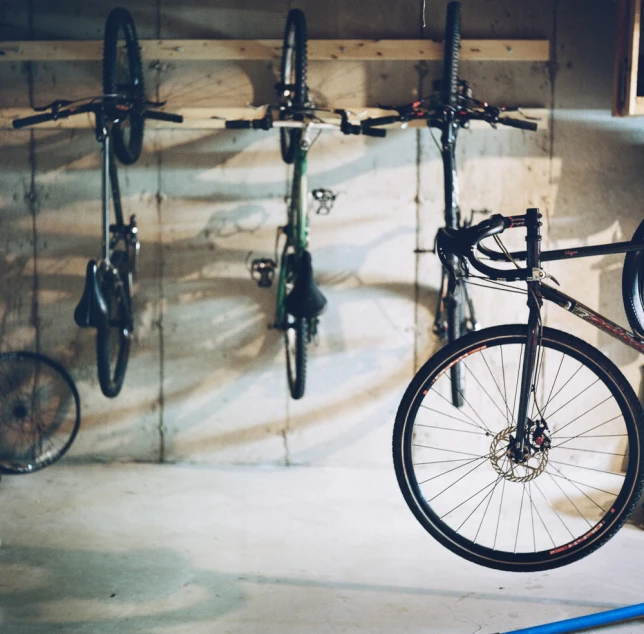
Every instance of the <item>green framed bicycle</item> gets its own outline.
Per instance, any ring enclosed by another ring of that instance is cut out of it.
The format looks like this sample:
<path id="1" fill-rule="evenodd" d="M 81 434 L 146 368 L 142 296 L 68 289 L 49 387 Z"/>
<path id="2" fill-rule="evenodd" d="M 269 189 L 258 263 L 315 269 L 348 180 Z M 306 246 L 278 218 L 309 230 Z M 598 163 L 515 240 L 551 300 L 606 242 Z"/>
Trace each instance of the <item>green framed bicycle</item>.
<path id="1" fill-rule="evenodd" d="M 307 345 L 317 336 L 320 315 L 328 302 L 315 282 L 311 254 L 309 250 L 309 194 L 307 174 L 308 153 L 313 143 L 311 136 L 311 130 L 338 129 L 345 134 L 366 134 L 383 137 L 387 131 L 377 129 L 362 131 L 360 125 L 352 125 L 347 111 L 316 108 L 308 99 L 308 88 L 306 82 L 307 40 L 305 15 L 300 9 L 293 9 L 288 13 L 281 64 L 280 80 L 276 85 L 279 103 L 275 106 L 268 106 L 262 119 L 226 121 L 226 129 L 280 129 L 280 144 L 282 159 L 293 168 L 285 225 L 278 227 L 274 259 L 261 258 L 251 261 L 251 274 L 260 287 L 271 287 L 278 269 L 275 316 L 273 326 L 283 332 L 286 355 L 288 384 L 292 399 L 299 399 L 304 395 L 306 379 Z M 316 213 L 325 215 L 329 213 L 335 200 L 335 194 L 328 189 L 315 189 L 310 193 L 317 206 Z M 322 121 L 323 113 L 340 116 L 338 122 Z M 280 240 L 284 240 L 277 265 Z"/>

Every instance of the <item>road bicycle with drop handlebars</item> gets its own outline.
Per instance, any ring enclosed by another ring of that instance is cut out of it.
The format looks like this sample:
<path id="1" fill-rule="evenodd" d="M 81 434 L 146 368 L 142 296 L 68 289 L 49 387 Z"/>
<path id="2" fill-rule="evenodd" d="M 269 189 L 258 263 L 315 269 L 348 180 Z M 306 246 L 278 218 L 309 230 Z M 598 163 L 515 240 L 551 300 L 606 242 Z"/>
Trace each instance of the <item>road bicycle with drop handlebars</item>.
<path id="1" fill-rule="evenodd" d="M 588 555 L 607 542 L 627 520 L 637 504 L 644 486 L 644 411 L 634 391 L 618 367 L 601 352 L 578 337 L 543 325 L 541 311 L 543 300 L 553 303 L 644 355 L 644 220 L 629 242 L 541 252 L 539 210 L 530 208 L 525 215 L 506 217 L 498 215 L 469 228 L 438 230 L 437 252 L 450 277 L 450 287 L 475 279 L 471 268 L 481 274 L 477 283 L 517 291 L 506 282 L 527 283 L 528 325 L 501 325 L 469 333 L 438 351 L 416 374 L 399 404 L 393 435 L 393 457 L 398 483 L 409 507 L 423 527 L 448 549 L 477 564 L 508 571 L 538 571 L 566 565 Z M 622 276 L 623 302 L 632 333 L 549 284 L 551 277 L 542 268 L 543 262 L 626 253 Z M 458 363 L 469 379 L 461 408 L 454 407 L 450 397 L 454 388 L 449 370 Z M 525 228 L 527 251 L 509 252 L 499 238 L 502 231 Z M 494 236 L 500 249 L 485 247 L 481 241 Z"/>
<path id="2" fill-rule="evenodd" d="M 458 133 L 461 128 L 468 128 L 471 121 L 483 121 L 494 127 L 500 125 L 532 131 L 537 130 L 537 122 L 507 114 L 520 111 L 518 108 L 492 106 L 485 102 L 473 98 L 469 82 L 459 79 L 458 72 L 460 41 L 460 2 L 450 2 L 447 8 L 447 16 L 445 33 L 443 74 L 437 91 L 429 97 L 401 106 L 380 105 L 383 109 L 396 111 L 397 115 L 390 115 L 363 120 L 362 125 L 364 131 L 378 126 L 401 123 L 405 126 L 414 121 L 425 121 L 428 127 L 437 129 L 441 131 L 440 146 L 444 178 L 444 220 L 446 228 L 457 229 L 470 224 L 461 217 L 455 155 Z M 463 334 L 479 328 L 473 301 L 467 287 L 459 283 L 450 292 L 446 272 L 443 268 L 433 330 L 445 344 L 457 339 Z M 454 388 L 452 398 L 454 405 L 461 406 L 464 381 L 460 366 L 456 365 L 451 371 Z"/>
<path id="3" fill-rule="evenodd" d="M 138 228 L 134 214 L 125 224 L 121 202 L 116 159 L 127 165 L 134 164 L 141 154 L 145 119 L 182 123 L 183 116 L 152 109 L 162 107 L 165 102 L 152 102 L 145 99 L 141 57 L 135 26 L 131 15 L 124 8 L 116 8 L 108 16 L 105 29 L 103 60 L 103 95 L 77 101 L 59 100 L 37 109 L 43 113 L 13 120 L 13 128 L 20 128 L 83 114 L 94 114 L 95 136 L 101 147 L 102 250 L 100 259 L 91 259 L 87 265 L 84 291 L 73 317 L 79 327 L 96 329 L 96 344 L 98 379 L 103 394 L 108 397 L 118 396 L 124 381 L 134 329 L 134 315 L 132 299 L 133 284 L 139 250 Z M 110 200 L 113 204 L 115 223 L 110 225 Z"/>

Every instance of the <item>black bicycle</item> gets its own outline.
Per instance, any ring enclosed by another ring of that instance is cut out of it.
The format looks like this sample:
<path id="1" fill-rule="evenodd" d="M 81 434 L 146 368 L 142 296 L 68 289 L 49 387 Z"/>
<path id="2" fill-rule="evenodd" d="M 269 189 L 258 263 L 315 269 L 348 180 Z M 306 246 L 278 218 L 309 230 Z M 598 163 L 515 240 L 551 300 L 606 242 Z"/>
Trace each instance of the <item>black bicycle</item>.
<path id="1" fill-rule="evenodd" d="M 447 16 L 444 49 L 444 65 L 440 89 L 429 97 L 401 106 L 380 106 L 384 109 L 393 110 L 399 114 L 368 119 L 363 122 L 363 128 L 398 123 L 406 124 L 416 120 L 425 120 L 430 128 L 435 128 L 441 131 L 440 147 L 444 177 L 445 226 L 450 229 L 457 229 L 467 225 L 461 216 L 455 158 L 457 136 L 460 128 L 467 128 L 472 120 L 482 120 L 496 128 L 497 124 L 528 130 L 537 130 L 537 124 L 533 121 L 503 115 L 520 109 L 494 106 L 473 98 L 469 83 L 458 78 L 458 70 L 460 43 L 460 2 L 450 2 L 447 8 Z M 453 292 L 449 291 L 446 272 L 443 268 L 438 303 L 435 313 L 434 331 L 444 343 L 455 341 L 463 334 L 477 329 L 478 325 L 473 302 L 467 287 L 457 282 Z M 455 405 L 462 406 L 463 378 L 461 364 L 457 364 L 450 370 L 454 387 L 452 398 Z"/>
<path id="2" fill-rule="evenodd" d="M 579 338 L 543 325 L 541 314 L 543 300 L 549 300 L 644 355 L 644 220 L 630 242 L 540 252 L 540 213 L 530 208 L 525 215 L 510 217 L 496 215 L 478 225 L 458 230 L 440 229 L 437 240 L 438 254 L 451 276 L 450 287 L 471 277 L 470 266 L 497 287 L 508 282 L 527 282 L 528 325 L 503 325 L 472 332 L 441 349 L 421 368 L 408 387 L 398 409 L 393 438 L 393 455 L 397 478 L 407 504 L 424 528 L 446 547 L 466 559 L 485 566 L 510 571 L 538 571 L 566 565 L 588 555 L 608 541 L 626 521 L 637 504 L 644 486 L 644 413 L 635 392 L 619 369 L 600 351 Z M 623 300 L 633 334 L 545 282 L 551 277 L 541 268 L 543 262 L 626 252 L 623 274 Z M 448 370 L 458 361 L 469 378 L 462 408 L 455 408 L 449 397 L 454 387 Z M 527 251 L 509 252 L 497 236 L 505 230 L 518 227 L 527 229 Z M 494 235 L 501 250 L 480 245 L 481 241 Z"/>
<path id="3" fill-rule="evenodd" d="M 103 95 L 73 102 L 60 100 L 35 110 L 48 112 L 12 121 L 14 129 L 88 113 L 94 114 L 96 139 L 101 146 L 102 251 L 100 260 L 90 260 L 87 265 L 85 287 L 80 301 L 74 312 L 74 318 L 78 326 L 96 328 L 97 369 L 100 387 L 105 396 L 114 397 L 119 394 L 124 381 L 134 329 L 132 294 L 139 248 L 138 230 L 134 214 L 125 224 L 121 202 L 116 160 L 128 165 L 135 163 L 141 153 L 145 118 L 181 123 L 183 116 L 147 109 L 161 107 L 165 103 L 149 101 L 145 99 L 141 58 L 135 26 L 131 16 L 124 8 L 116 8 L 109 14 L 105 29 L 103 64 Z M 110 198 L 113 204 L 115 223 L 110 225 Z"/>
<path id="4" fill-rule="evenodd" d="M 62 457 L 73 443 L 80 425 L 80 400 L 75 384 L 67 372 L 60 364 L 45 356 L 37 353 L 24 351 L 0 353 L 0 474 L 22 474 L 31 473 L 50 465 Z"/>

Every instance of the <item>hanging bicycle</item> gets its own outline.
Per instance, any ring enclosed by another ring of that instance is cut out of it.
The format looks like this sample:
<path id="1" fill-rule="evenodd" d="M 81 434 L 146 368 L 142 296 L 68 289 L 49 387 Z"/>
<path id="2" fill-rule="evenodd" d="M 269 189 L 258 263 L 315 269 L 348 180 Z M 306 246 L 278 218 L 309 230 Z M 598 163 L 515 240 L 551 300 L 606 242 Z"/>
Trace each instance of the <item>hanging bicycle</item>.
<path id="1" fill-rule="evenodd" d="M 472 120 L 484 121 L 492 126 L 502 125 L 533 131 L 538 128 L 535 122 L 516 117 L 502 116 L 519 108 L 495 107 L 474 98 L 468 82 L 458 78 L 460 39 L 460 2 L 450 2 L 448 6 L 445 35 L 443 75 L 439 90 L 430 96 L 402 106 L 379 106 L 384 109 L 397 111 L 398 114 L 368 119 L 362 123 L 364 129 L 395 123 L 407 124 L 415 120 L 425 120 L 430 128 L 435 128 L 441 131 L 440 146 L 444 179 L 444 221 L 447 228 L 456 229 L 467 225 L 461 216 L 455 156 L 457 137 L 460 128 L 467 128 Z M 438 303 L 435 313 L 434 331 L 444 343 L 455 341 L 463 334 L 477 329 L 478 325 L 473 302 L 467 287 L 458 282 L 451 292 L 448 288 L 446 271 L 442 270 Z M 451 399 L 456 406 L 462 406 L 463 378 L 461 364 L 455 364 L 450 371 L 454 388 Z"/>
<path id="2" fill-rule="evenodd" d="M 274 326 L 284 333 L 289 391 L 293 399 L 300 399 L 305 392 L 307 346 L 317 334 L 319 319 L 327 301 L 315 282 L 309 243 L 309 194 L 307 182 L 307 156 L 312 144 L 310 130 L 336 129 L 346 134 L 362 134 L 361 126 L 349 123 L 349 113 L 343 110 L 332 111 L 339 118 L 337 123 L 323 122 L 321 116 L 331 114 L 329 110 L 317 108 L 309 101 L 306 80 L 307 43 L 305 15 L 300 9 L 293 9 L 288 13 L 281 66 L 281 78 L 276 87 L 280 105 L 269 106 L 261 119 L 252 120 L 226 121 L 226 127 L 230 129 L 280 129 L 280 148 L 284 162 L 294 166 L 287 208 L 287 223 L 278 228 L 275 259 L 263 258 L 254 260 L 251 265 L 252 275 L 261 287 L 270 287 L 279 268 Z M 317 188 L 310 193 L 317 204 L 317 213 L 328 215 L 336 198 L 332 191 Z M 283 236 L 284 242 L 278 268 L 277 259 L 278 243 Z M 376 129 L 363 131 L 374 136 L 384 136 L 387 132 Z"/>
<path id="3" fill-rule="evenodd" d="M 152 102 L 145 99 L 141 59 L 135 26 L 131 16 L 125 9 L 117 8 L 109 14 L 105 29 L 103 64 L 103 95 L 76 101 L 59 100 L 36 110 L 49 112 L 13 120 L 14 129 L 93 112 L 96 138 L 101 147 L 102 250 L 100 259 L 88 261 L 84 291 L 73 317 L 78 326 L 95 328 L 98 378 L 104 396 L 114 397 L 119 394 L 124 381 L 134 329 L 132 294 L 139 248 L 138 229 L 135 216 L 130 217 L 128 224 L 124 222 L 115 156 L 124 164 L 133 164 L 140 156 L 143 139 L 144 119 L 152 119 L 180 123 L 184 119 L 179 115 L 148 109 L 164 106 L 162 102 Z M 115 223 L 110 225 L 110 199 L 113 204 Z"/>

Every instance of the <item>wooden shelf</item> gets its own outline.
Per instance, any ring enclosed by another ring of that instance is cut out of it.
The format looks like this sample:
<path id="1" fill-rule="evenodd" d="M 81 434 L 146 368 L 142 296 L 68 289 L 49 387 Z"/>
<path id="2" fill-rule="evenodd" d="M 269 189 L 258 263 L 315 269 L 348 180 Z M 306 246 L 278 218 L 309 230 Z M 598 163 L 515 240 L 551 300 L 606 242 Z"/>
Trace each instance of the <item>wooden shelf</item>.
<path id="1" fill-rule="evenodd" d="M 196 61 L 201 60 L 270 60 L 281 59 L 282 40 L 141 40 L 142 57 L 148 60 Z M 335 60 L 358 61 L 393 60 L 422 61 L 439 60 L 443 58 L 443 43 L 429 40 L 309 40 L 308 45 L 308 60 Z M 94 61 L 102 59 L 103 40 L 66 40 L 62 41 L 6 41 L 0 43 L 0 62 L 48 61 Z M 480 61 L 530 61 L 545 62 L 550 60 L 550 44 L 548 40 L 463 40 L 461 44 L 461 59 Z"/>
<path id="2" fill-rule="evenodd" d="M 224 129 L 226 120 L 243 119 L 249 120 L 261 118 L 264 109 L 256 109 L 248 107 L 240 108 L 185 108 L 169 109 L 173 112 L 184 116 L 184 122 L 179 124 L 150 120 L 146 120 L 146 126 L 153 128 L 166 128 L 190 130 L 201 129 Z M 55 129 L 59 128 L 74 129 L 91 129 L 93 125 L 93 115 L 88 114 L 40 124 L 27 129 Z M 33 110 L 22 108 L 0 109 L 0 129 L 13 129 L 11 123 L 14 118 L 28 116 L 34 114 Z M 376 108 L 365 108 L 361 109 L 355 108 L 348 109 L 357 114 L 352 119 L 356 123 L 361 119 L 371 117 L 377 117 L 396 113 Z M 539 119 L 538 124 L 540 130 L 547 129 L 549 114 L 548 109 L 536 108 L 526 108 L 521 111 L 527 116 Z M 473 129 L 490 129 L 487 123 L 476 121 L 471 123 Z M 419 128 L 426 127 L 426 123 L 422 121 L 410 122 L 409 127 Z M 329 114 L 327 121 L 332 122 L 339 122 L 339 117 Z M 390 129 L 400 129 L 399 123 L 386 127 Z M 500 125 L 499 129 L 510 129 Z"/>

